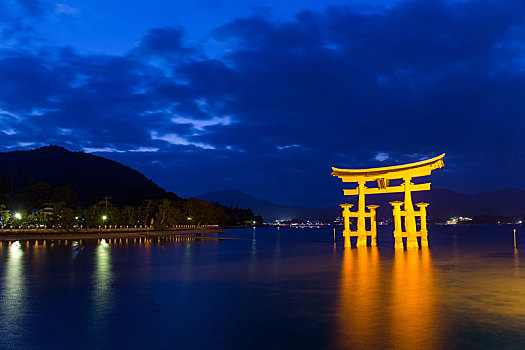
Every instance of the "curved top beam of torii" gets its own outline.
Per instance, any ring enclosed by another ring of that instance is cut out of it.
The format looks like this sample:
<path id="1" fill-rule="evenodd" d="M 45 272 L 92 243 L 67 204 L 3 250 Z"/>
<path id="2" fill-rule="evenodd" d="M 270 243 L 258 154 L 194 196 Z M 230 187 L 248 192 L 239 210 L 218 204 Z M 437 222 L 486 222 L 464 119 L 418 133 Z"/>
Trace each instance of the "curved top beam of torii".
<path id="1" fill-rule="evenodd" d="M 444 166 L 443 158 L 446 154 L 444 153 L 436 157 L 430 159 L 408 164 L 393 166 L 376 168 L 362 169 L 343 169 L 332 167 L 333 171 L 331 175 L 341 178 L 345 182 L 374 181 L 383 180 L 402 179 L 406 177 L 417 177 L 430 175 L 431 171 Z"/>

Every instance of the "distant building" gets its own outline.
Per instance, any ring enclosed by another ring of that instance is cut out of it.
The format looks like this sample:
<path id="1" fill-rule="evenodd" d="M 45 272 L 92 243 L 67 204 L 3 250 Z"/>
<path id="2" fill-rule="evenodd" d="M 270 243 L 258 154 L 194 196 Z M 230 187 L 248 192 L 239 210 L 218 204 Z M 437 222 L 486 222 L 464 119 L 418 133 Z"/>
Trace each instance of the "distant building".
<path id="1" fill-rule="evenodd" d="M 445 222 L 445 225 L 449 225 L 466 224 L 471 223 L 473 220 L 473 218 L 469 217 L 465 217 L 459 216 L 461 217 L 453 217 L 449 219 Z"/>

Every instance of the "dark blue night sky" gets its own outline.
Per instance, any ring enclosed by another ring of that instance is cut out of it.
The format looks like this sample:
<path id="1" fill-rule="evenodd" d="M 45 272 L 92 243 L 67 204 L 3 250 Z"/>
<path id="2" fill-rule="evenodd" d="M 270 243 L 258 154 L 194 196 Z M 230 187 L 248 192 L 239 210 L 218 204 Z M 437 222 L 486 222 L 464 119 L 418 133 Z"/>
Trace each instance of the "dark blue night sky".
<path id="1" fill-rule="evenodd" d="M 433 186 L 469 193 L 500 190 L 505 187 L 525 188 L 525 3 L 521 1 L 321 1 L 269 1 L 261 2 L 208 0 L 188 2 L 148 1 L 109 2 L 100 0 L 58 3 L 42 0 L 0 1 L 0 151 L 28 149 L 51 144 L 98 154 L 136 168 L 165 188 L 183 196 L 198 195 L 212 190 L 239 189 L 257 197 L 285 204 L 296 204 L 320 207 L 337 204 L 342 192 L 340 181 L 330 176 L 331 166 L 354 168 L 384 166 L 420 160 L 446 152 L 445 167 L 432 175 Z"/>

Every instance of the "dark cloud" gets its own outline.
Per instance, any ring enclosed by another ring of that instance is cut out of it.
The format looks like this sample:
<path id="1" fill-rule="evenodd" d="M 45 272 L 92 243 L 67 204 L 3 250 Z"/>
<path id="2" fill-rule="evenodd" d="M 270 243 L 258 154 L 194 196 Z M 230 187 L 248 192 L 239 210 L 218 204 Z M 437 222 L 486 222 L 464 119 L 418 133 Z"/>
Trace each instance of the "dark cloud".
<path id="1" fill-rule="evenodd" d="M 349 6 L 331 6 L 323 12 L 301 12 L 291 21 L 279 22 L 260 17 L 237 19 L 213 31 L 210 42 L 218 49 L 210 51 L 185 45 L 181 27 L 152 29 L 124 56 L 82 55 L 69 48 L 60 48 L 33 42 L 30 47 L 15 44 L 0 55 L 0 146 L 3 150 L 56 142 L 75 149 L 118 151 L 104 154 L 144 171 L 167 188 L 190 196 L 213 189 L 238 188 L 261 197 L 286 202 L 328 204 L 340 195 L 339 185 L 330 180 L 330 166 L 364 167 L 414 161 L 447 151 L 446 166 L 434 179 L 437 186 L 466 191 L 494 190 L 507 186 L 524 187 L 525 142 L 521 134 L 524 129 L 525 63 L 525 5 L 520 1 L 407 1 L 389 8 L 363 11 Z"/>
<path id="2" fill-rule="evenodd" d="M 25 16 L 18 16 L 11 13 L 6 6 L 2 6 L 0 2 L 0 57 L 12 55 L 16 56 L 23 52 L 28 52 L 35 53 L 30 50 L 36 44 L 43 43 L 42 38 L 38 35 L 33 27 L 29 24 L 28 24 Z"/>
<path id="3" fill-rule="evenodd" d="M 169 54 L 174 53 L 178 51 L 182 48 L 182 42 L 183 32 L 184 32 L 182 28 L 155 28 L 150 30 L 148 34 L 143 38 L 141 42 L 141 46 L 146 50 L 152 53 L 157 54 Z"/>
<path id="4" fill-rule="evenodd" d="M 50 3 L 46 1 L 36 0 L 18 0 L 17 2 L 23 9 L 27 15 L 37 18 L 41 18 L 50 11 L 51 7 Z"/>

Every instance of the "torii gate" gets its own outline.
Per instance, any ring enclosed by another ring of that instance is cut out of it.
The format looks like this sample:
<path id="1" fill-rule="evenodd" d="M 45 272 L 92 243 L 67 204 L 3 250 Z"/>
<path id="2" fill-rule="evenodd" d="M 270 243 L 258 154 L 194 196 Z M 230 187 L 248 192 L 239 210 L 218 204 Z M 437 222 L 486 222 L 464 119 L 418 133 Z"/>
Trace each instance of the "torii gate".
<path id="1" fill-rule="evenodd" d="M 417 236 L 421 236 L 421 247 L 428 246 L 428 233 L 426 225 L 426 208 L 429 203 L 417 203 L 419 210 L 415 211 L 413 207 L 411 191 L 419 191 L 430 190 L 430 183 L 416 184 L 411 183 L 412 178 L 430 175 L 433 170 L 444 166 L 443 158 L 444 153 L 437 157 L 419 162 L 395 166 L 365 169 L 341 169 L 332 167 L 333 171 L 330 175 L 341 178 L 343 182 L 357 182 L 359 186 L 355 189 L 344 189 L 344 195 L 358 195 L 358 209 L 356 213 L 349 210 L 353 205 L 345 203 L 340 205 L 343 209 L 344 227 L 344 247 L 350 247 L 350 236 L 358 236 L 357 246 L 367 246 L 367 236 L 371 236 L 371 246 L 377 246 L 376 211 L 377 205 L 368 205 L 369 212 L 365 212 L 365 194 L 395 193 L 404 192 L 404 202 L 399 201 L 389 202 L 393 206 L 395 249 L 404 249 L 402 237 L 407 237 L 407 248 L 418 248 Z M 357 231 L 350 231 L 350 217 L 357 217 Z M 397 186 L 390 186 L 390 180 L 401 179 L 405 182 Z M 417 232 L 415 217 L 421 216 L 421 229 Z M 367 188 L 366 182 L 377 181 L 377 187 Z M 366 232 L 366 218 L 370 218 L 371 230 Z M 404 230 L 403 232 L 401 216 L 404 216 Z M 403 204 L 405 210 L 400 210 Z"/>

